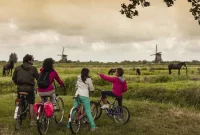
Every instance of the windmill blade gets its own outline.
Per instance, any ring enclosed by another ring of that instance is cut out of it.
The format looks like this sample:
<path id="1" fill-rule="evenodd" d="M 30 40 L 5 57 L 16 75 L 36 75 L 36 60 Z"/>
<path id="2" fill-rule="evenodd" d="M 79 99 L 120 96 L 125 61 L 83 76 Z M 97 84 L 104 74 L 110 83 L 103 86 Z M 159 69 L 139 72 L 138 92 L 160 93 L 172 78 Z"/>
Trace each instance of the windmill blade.
<path id="1" fill-rule="evenodd" d="M 63 56 L 64 50 L 64 46 L 63 49 L 62 54 Z"/>
<path id="2" fill-rule="evenodd" d="M 151 54 L 150 56 L 157 55 L 155 54 Z"/>
<path id="3" fill-rule="evenodd" d="M 156 54 L 157 52 L 157 43 L 156 45 Z"/>

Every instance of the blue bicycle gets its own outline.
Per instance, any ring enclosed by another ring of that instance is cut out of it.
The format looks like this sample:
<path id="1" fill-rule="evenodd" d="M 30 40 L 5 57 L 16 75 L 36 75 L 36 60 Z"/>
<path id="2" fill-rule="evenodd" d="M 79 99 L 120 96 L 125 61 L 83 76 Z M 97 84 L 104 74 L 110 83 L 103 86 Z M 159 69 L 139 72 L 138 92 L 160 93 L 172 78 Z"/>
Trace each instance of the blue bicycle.
<path id="1" fill-rule="evenodd" d="M 109 103 L 111 102 L 107 101 L 110 107 L 111 108 L 104 109 L 107 115 L 107 116 L 112 117 L 113 117 L 116 123 L 121 124 L 125 124 L 129 121 L 130 117 L 130 113 L 128 109 L 124 106 L 119 106 L 115 105 L 115 102 L 120 98 L 122 97 L 116 97 L 114 101 L 112 102 L 114 103 Z M 91 101 L 91 104 L 95 104 L 96 105 L 92 107 L 94 108 L 90 108 L 93 110 L 97 110 L 97 114 L 95 118 L 95 120 L 99 119 L 102 114 L 101 104 L 102 100 L 101 96 L 100 99 L 96 101 Z M 99 90 L 97 91 L 103 91 L 101 90 L 97 89 Z"/>

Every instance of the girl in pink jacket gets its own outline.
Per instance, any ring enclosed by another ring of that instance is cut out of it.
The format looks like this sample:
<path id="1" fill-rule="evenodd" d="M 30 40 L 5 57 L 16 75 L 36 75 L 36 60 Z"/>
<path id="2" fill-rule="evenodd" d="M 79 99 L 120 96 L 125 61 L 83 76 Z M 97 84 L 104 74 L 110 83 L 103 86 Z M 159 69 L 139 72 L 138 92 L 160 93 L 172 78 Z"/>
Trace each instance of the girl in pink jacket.
<path id="1" fill-rule="evenodd" d="M 49 96 L 52 103 L 54 107 L 55 110 L 56 108 L 56 102 L 55 97 L 56 99 L 55 91 L 55 87 L 54 89 L 53 83 L 54 79 L 62 86 L 64 87 L 64 83 L 63 82 L 60 78 L 56 71 L 54 70 L 53 65 L 54 62 L 52 58 L 48 58 L 46 59 L 45 59 L 43 63 L 43 67 L 40 69 L 40 73 L 45 72 L 49 72 L 49 79 L 50 83 L 48 87 L 46 88 L 38 88 L 38 93 L 42 100 L 42 101 L 44 100 L 43 96 Z"/>
<path id="2" fill-rule="evenodd" d="M 109 107 L 109 104 L 108 106 L 106 96 L 119 97 L 121 97 L 118 100 L 118 105 L 121 106 L 122 106 L 122 99 L 123 93 L 127 91 L 127 85 L 126 81 L 123 77 L 123 74 L 124 72 L 122 68 L 117 68 L 115 72 L 115 76 L 117 77 L 110 77 L 103 74 L 99 74 L 100 77 L 104 80 L 111 82 L 113 86 L 112 89 L 112 91 L 102 91 L 101 93 L 104 105 L 100 108 L 104 109 Z"/>

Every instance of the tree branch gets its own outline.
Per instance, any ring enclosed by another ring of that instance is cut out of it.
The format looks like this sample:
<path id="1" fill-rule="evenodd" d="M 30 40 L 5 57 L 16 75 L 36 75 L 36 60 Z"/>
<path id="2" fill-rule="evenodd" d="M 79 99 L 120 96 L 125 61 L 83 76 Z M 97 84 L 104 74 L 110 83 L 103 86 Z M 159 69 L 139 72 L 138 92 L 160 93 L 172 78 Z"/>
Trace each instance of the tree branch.
<path id="1" fill-rule="evenodd" d="M 120 11 L 122 15 L 126 15 L 126 17 L 132 19 L 134 15 L 135 16 L 138 16 L 139 14 L 138 10 L 136 10 L 137 6 L 141 5 L 144 9 L 144 7 L 149 7 L 151 5 L 150 2 L 149 2 L 145 0 L 130 0 L 131 2 L 132 3 L 127 6 L 125 3 L 121 4 L 122 9 Z M 188 3 L 189 1 L 192 5 L 192 9 L 191 7 L 190 11 L 194 17 L 195 20 L 198 20 L 199 26 L 200 24 L 200 0 L 188 0 Z M 177 0 L 164 0 L 164 1 L 168 7 L 170 7 L 174 5 L 174 2 Z"/>

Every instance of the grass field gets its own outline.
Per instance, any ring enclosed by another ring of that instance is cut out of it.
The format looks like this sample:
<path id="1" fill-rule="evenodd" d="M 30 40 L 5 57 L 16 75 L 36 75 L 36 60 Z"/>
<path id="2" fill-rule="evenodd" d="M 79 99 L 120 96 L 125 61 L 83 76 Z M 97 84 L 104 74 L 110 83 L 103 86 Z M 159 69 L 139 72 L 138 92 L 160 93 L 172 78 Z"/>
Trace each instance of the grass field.
<path id="1" fill-rule="evenodd" d="M 101 134 L 112 135 L 114 134 L 119 135 L 123 134 L 134 135 L 160 135 L 164 134 L 177 135 L 195 135 L 199 134 L 200 130 L 200 116 L 198 111 L 193 108 L 183 108 L 177 107 L 171 104 L 167 104 L 155 103 L 147 101 L 140 101 L 124 100 L 124 105 L 128 107 L 130 111 L 131 115 L 130 120 L 127 124 L 122 126 L 118 126 L 115 122 L 104 113 L 100 119 L 96 121 L 95 120 L 96 124 L 100 129 L 92 133 L 89 131 L 89 125 L 85 125 L 81 130 L 80 134 Z M 29 119 L 25 120 L 21 129 L 22 130 L 16 131 L 14 130 L 13 119 L 13 115 L 15 106 L 14 103 L 15 95 L 11 94 L 8 94 L 0 97 L 0 112 L 1 116 L 0 123 L 0 134 L 4 135 L 5 134 L 28 135 L 38 134 L 37 130 L 35 126 L 31 127 L 29 125 Z M 71 134 L 70 130 L 66 128 L 65 124 L 67 121 L 67 115 L 69 111 L 72 106 L 73 101 L 71 96 L 61 96 L 64 100 L 65 106 L 65 112 L 66 112 L 63 125 L 56 125 L 52 119 L 50 129 L 48 133 L 50 135 L 58 135 Z"/>
<path id="2" fill-rule="evenodd" d="M 75 85 L 77 74 L 78 76 L 83 66 L 84 67 L 89 67 L 90 71 L 90 74 L 96 88 L 102 88 L 108 90 L 112 88 L 111 84 L 100 79 L 96 74 L 99 72 L 107 74 L 108 70 L 112 67 L 122 67 L 126 70 L 124 75 L 127 81 L 129 87 L 128 91 L 124 96 L 124 105 L 130 110 L 131 116 L 130 121 L 125 125 L 120 127 L 116 125 L 112 118 L 110 118 L 105 114 L 98 120 L 95 122 L 100 129 L 93 133 L 88 132 L 89 125 L 85 125 L 79 134 L 105 134 L 116 135 L 120 134 L 141 135 L 191 135 L 199 135 L 200 131 L 200 114 L 199 110 L 200 106 L 200 79 L 198 67 L 197 65 L 188 65 L 188 75 L 187 77 L 184 67 L 181 72 L 181 76 L 177 76 L 177 71 L 173 71 L 172 75 L 168 75 L 167 65 L 154 65 L 154 72 L 149 71 L 152 65 L 137 65 L 119 64 L 121 65 L 113 64 L 75 64 L 69 63 L 71 64 L 55 64 L 55 68 L 67 86 L 67 95 L 63 96 L 62 97 L 65 103 L 65 116 L 63 125 L 56 125 L 52 119 L 51 127 L 48 134 L 70 134 L 70 131 L 66 128 L 64 123 L 67 123 L 67 116 L 73 104 L 72 96 L 75 92 Z M 11 77 L 0 77 L 0 134 L 33 135 L 38 134 L 36 127 L 29 127 L 29 120 L 24 121 L 23 128 L 19 131 L 15 131 L 13 124 L 14 120 L 13 117 L 15 105 L 14 103 L 15 97 L 16 87 L 11 80 Z M 136 75 L 134 67 L 140 67 L 142 74 L 141 76 Z M 99 93 L 95 92 L 93 99 L 97 99 L 99 97 Z M 62 93 L 61 89 L 57 89 L 58 93 Z M 40 69 L 41 63 L 36 65 Z"/>

